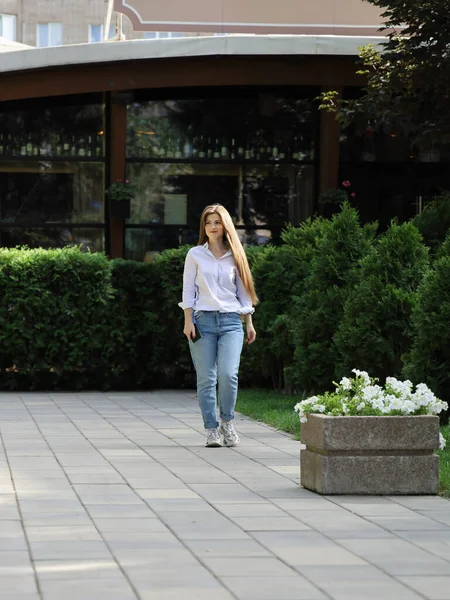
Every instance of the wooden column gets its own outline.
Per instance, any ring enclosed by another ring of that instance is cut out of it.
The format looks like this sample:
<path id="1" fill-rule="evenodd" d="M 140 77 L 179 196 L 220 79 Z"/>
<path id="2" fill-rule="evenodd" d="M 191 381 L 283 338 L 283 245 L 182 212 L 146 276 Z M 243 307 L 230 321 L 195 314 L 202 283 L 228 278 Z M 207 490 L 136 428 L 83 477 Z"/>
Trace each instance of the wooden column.
<path id="1" fill-rule="evenodd" d="M 320 145 L 319 168 L 318 195 L 330 189 L 338 187 L 339 169 L 340 125 L 336 119 L 335 114 L 322 110 L 320 113 Z M 342 86 L 328 86 L 322 88 L 322 92 L 327 91 L 332 88 L 342 94 Z"/>
<path id="2" fill-rule="evenodd" d="M 123 101 L 119 100 L 115 93 L 109 94 L 109 106 L 107 122 L 107 155 L 109 162 L 109 184 L 114 183 L 118 179 L 125 179 L 126 171 L 126 115 L 127 109 L 126 105 Z M 106 211 L 107 221 L 107 225 L 109 222 L 109 254 L 110 258 L 124 257 L 124 220 L 110 217 L 108 207 Z"/>

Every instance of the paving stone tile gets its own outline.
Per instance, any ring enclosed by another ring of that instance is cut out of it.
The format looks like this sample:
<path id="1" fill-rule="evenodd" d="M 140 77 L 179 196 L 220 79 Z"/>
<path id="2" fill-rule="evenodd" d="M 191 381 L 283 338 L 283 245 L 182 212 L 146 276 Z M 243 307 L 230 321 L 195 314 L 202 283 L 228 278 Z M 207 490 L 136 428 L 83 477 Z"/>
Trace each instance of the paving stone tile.
<path id="1" fill-rule="evenodd" d="M 101 541 L 101 538 L 97 530 L 94 525 L 80 525 L 70 526 L 66 525 L 64 526 L 26 526 L 26 532 L 30 543 L 50 541 L 60 541 L 62 542 L 71 540 L 74 541 Z"/>
<path id="2" fill-rule="evenodd" d="M 11 575 L 0 574 L 0 584 L 1 596 L 3 599 L 3 594 L 36 594 L 38 590 L 37 589 L 36 582 L 33 574 L 27 574 L 24 573 L 20 574 L 9 574 Z"/>
<path id="3" fill-rule="evenodd" d="M 200 558 L 211 557 L 230 557 L 234 558 L 239 557 L 253 558 L 260 557 L 272 557 L 273 555 L 265 548 L 253 539 L 226 540 L 208 539 L 206 540 L 185 540 L 186 546 L 192 551 L 194 555 Z"/>
<path id="4" fill-rule="evenodd" d="M 211 512 L 164 512 L 158 513 L 160 517 L 170 528 L 179 537 L 184 540 L 201 539 L 219 539 L 223 540 L 230 539 L 244 539 L 250 537 L 241 528 L 233 524 L 230 520 L 216 512 Z"/>
<path id="5" fill-rule="evenodd" d="M 390 539 L 387 544 L 385 540 L 375 539 L 370 539 L 366 540 L 340 540 L 341 545 L 377 567 L 394 576 L 409 575 L 445 575 L 449 572 L 450 562 L 444 560 L 410 544 L 403 540 Z"/>
<path id="6" fill-rule="evenodd" d="M 93 559 L 111 558 L 111 554 L 104 542 L 95 540 L 79 541 L 70 539 L 62 541 L 30 541 L 31 553 L 33 560 L 74 559 L 78 559 L 95 558 Z"/>
<path id="7" fill-rule="evenodd" d="M 375 567 L 366 565 L 350 566 L 328 567 L 324 570 L 322 566 L 311 566 L 297 567 L 298 572 L 304 575 L 308 580 L 317 585 L 334 600 L 377 600 L 381 598 L 393 600 L 417 600 L 421 597 L 400 582 L 393 579 Z"/>
<path id="8" fill-rule="evenodd" d="M 203 563 L 218 577 L 280 577 L 297 577 L 296 571 L 286 565 L 278 559 L 269 557 L 251 558 L 245 557 L 215 557 L 213 558 L 203 558 Z"/>
<path id="9" fill-rule="evenodd" d="M 229 589 L 236 595 L 239 600 L 279 600 L 282 598 L 284 600 L 325 600 L 326 596 L 314 586 L 305 579 L 301 577 L 258 577 L 225 577 L 221 579 Z"/>
<path id="10" fill-rule="evenodd" d="M 49 581 L 89 580 L 113 580 L 124 581 L 124 575 L 117 563 L 113 560 L 102 560 L 98 559 L 84 560 L 61 560 L 40 560 L 35 562 L 36 572 L 40 582 Z"/>
<path id="11" fill-rule="evenodd" d="M 106 579 L 99 581 L 70 580 L 62 581 L 45 581 L 41 583 L 41 586 L 44 600 L 61 600 L 62 594 L 66 600 L 139 600 L 126 580 L 122 582 Z"/>
<path id="12" fill-rule="evenodd" d="M 429 576 L 423 577 L 417 576 L 399 577 L 399 580 L 411 588 L 417 591 L 420 595 L 419 597 L 423 596 L 430 600 L 448 600 L 450 597 L 450 575 L 445 576 Z"/>
<path id="13" fill-rule="evenodd" d="M 353 565 L 366 564 L 366 562 L 355 553 L 350 552 L 318 532 L 306 531 L 284 532 L 255 532 L 251 535 L 265 547 L 288 564 L 293 566 L 308 565 L 322 565 L 325 567 L 336 565 Z"/>

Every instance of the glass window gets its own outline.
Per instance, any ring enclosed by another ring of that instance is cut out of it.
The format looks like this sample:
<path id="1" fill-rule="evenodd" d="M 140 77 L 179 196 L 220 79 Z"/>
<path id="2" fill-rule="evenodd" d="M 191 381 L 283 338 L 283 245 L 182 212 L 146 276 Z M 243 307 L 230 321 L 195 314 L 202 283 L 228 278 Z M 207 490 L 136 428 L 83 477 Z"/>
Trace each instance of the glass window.
<path id="1" fill-rule="evenodd" d="M 104 24 L 89 24 L 89 35 L 88 39 L 89 43 L 95 43 L 104 41 Z M 115 24 L 110 24 L 108 38 L 109 39 L 115 36 Z"/>
<path id="2" fill-rule="evenodd" d="M 97 249 L 104 249 L 104 185 L 105 173 L 103 142 L 104 108 L 101 95 L 89 95 L 36 99 L 19 102 L 0 103 L 0 232 L 3 245 L 27 244 L 31 246 L 41 245 L 47 247 L 78 243 Z"/>
<path id="3" fill-rule="evenodd" d="M 63 26 L 62 23 L 56 23 L 53 22 L 49 23 L 37 23 L 37 46 L 42 47 L 57 46 L 62 45 Z"/>
<path id="4" fill-rule="evenodd" d="M 282 228 L 288 223 L 298 223 L 313 214 L 314 206 L 316 111 L 312 102 L 317 90 L 262 90 L 233 88 L 220 90 L 221 96 L 214 90 L 184 90 L 182 98 L 145 98 L 146 92 L 136 91 L 134 103 L 128 106 L 127 129 L 127 177 L 138 189 L 131 205 L 131 216 L 127 223 L 126 244 L 129 257 L 135 252 L 142 258 L 146 253 L 186 243 L 196 243 L 199 217 L 204 207 L 212 202 L 219 202 L 229 210 L 246 243 L 277 243 Z"/>
<path id="5" fill-rule="evenodd" d="M 72 97 L 47 98 L 19 103 L 0 103 L 0 159 L 33 157 L 46 158 L 95 159 L 104 160 L 104 111 L 101 96 L 89 98 L 76 96 Z"/>
<path id="6" fill-rule="evenodd" d="M 99 42 L 103 41 L 103 34 L 104 28 L 102 24 L 90 24 L 89 27 L 89 42 L 92 43 Z"/>
<path id="7" fill-rule="evenodd" d="M 12 15 L 0 14 L 0 36 L 12 41 L 16 41 L 16 16 Z"/>

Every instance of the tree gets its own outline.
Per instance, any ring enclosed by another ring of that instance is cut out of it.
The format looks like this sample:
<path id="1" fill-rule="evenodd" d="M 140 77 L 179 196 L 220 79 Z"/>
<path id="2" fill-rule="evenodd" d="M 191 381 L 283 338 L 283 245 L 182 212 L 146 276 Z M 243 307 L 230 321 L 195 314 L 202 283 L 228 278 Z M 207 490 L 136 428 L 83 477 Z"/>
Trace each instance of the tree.
<path id="1" fill-rule="evenodd" d="M 335 91 L 323 93 L 321 109 L 336 111 L 339 120 L 345 125 L 361 119 L 375 128 L 391 129 L 408 135 L 418 142 L 430 144 L 446 138 L 450 133 L 450 112 L 448 108 L 450 100 L 450 13 L 448 0 L 366 0 L 371 3 L 384 9 L 383 16 L 385 23 L 384 28 L 388 33 L 388 39 L 380 52 L 373 45 L 362 48 L 359 54 L 363 67 L 358 73 L 366 78 L 367 84 L 360 98 L 346 101 L 342 100 Z"/>

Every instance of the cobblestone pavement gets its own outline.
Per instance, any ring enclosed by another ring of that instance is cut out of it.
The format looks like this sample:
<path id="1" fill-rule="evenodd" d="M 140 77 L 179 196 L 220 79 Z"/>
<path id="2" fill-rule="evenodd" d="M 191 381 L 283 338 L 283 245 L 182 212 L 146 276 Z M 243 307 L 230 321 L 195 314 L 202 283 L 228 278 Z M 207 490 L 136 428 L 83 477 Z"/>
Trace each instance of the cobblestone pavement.
<path id="1" fill-rule="evenodd" d="M 450 502 L 439 497 L 321 497 L 298 487 L 300 444 L 284 434 L 238 415 L 236 423 L 242 439 L 240 447 L 206 449 L 199 413 L 193 392 L 163 392 L 148 393 L 0 394 L 0 600 L 8 600 L 377 600 L 450 599 Z"/>

